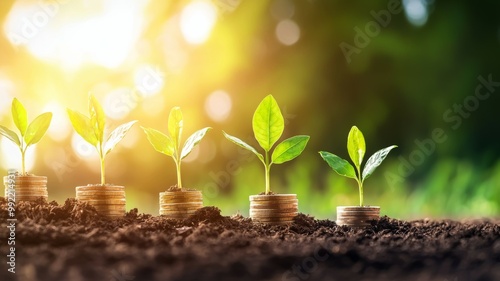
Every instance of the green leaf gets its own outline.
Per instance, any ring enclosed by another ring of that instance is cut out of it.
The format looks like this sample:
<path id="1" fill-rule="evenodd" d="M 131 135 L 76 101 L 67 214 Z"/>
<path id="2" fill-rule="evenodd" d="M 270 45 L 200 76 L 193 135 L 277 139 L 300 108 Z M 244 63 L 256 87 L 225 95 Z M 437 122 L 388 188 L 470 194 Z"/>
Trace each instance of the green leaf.
<path id="1" fill-rule="evenodd" d="M 135 120 L 118 126 L 115 130 L 113 130 L 106 141 L 104 145 L 104 155 L 106 155 L 122 140 L 131 128 L 137 121 Z"/>
<path id="2" fill-rule="evenodd" d="M 168 156 L 173 156 L 174 150 L 174 144 L 171 138 L 167 135 L 166 135 L 159 131 L 151 128 L 146 128 L 141 126 L 141 127 L 144 131 L 145 132 L 150 143 L 151 143 L 155 150 L 159 152 Z"/>
<path id="3" fill-rule="evenodd" d="M 378 151 L 371 156 L 366 163 L 362 174 L 362 181 L 363 181 L 371 175 L 375 170 L 383 161 L 384 160 L 391 150 L 397 147 L 396 145 L 392 145 L 392 146 L 387 147 Z"/>
<path id="4" fill-rule="evenodd" d="M 102 143 L 104 138 L 105 122 L 105 114 L 102 108 L 102 107 L 98 101 L 93 95 L 89 95 L 89 110 L 91 123 L 92 127 L 94 130 L 96 137 L 100 143 Z"/>
<path id="5" fill-rule="evenodd" d="M 305 148 L 310 137 L 300 135 L 302 136 L 295 136 L 287 139 L 277 145 L 273 152 L 272 157 L 272 163 L 276 164 L 280 164 L 291 160 L 295 158 L 301 154 Z"/>
<path id="6" fill-rule="evenodd" d="M 98 142 L 99 142 L 95 134 L 94 129 L 89 118 L 82 114 L 78 112 L 69 109 L 67 110 L 69 117 L 70 121 L 72 125 L 75 130 L 82 138 L 95 147 L 97 147 Z"/>
<path id="7" fill-rule="evenodd" d="M 27 117 L 27 113 L 25 108 L 17 98 L 14 98 L 12 102 L 12 114 L 13 120 L 16 126 L 20 132 L 22 137 L 23 136 L 24 136 L 26 132 L 28 125 Z"/>
<path id="8" fill-rule="evenodd" d="M 259 153 L 256 149 L 246 143 L 240 139 L 236 137 L 232 136 L 228 134 L 223 131 L 224 136 L 229 140 L 239 146 L 243 148 L 252 152 L 253 153 L 264 163 L 264 159 L 263 155 Z"/>
<path id="9" fill-rule="evenodd" d="M 350 131 L 348 135 L 347 145 L 347 149 L 350 157 L 354 163 L 354 165 L 358 168 L 358 170 L 361 165 L 366 149 L 365 140 L 361 131 L 355 126 L 353 126 Z"/>
<path id="10" fill-rule="evenodd" d="M 20 147 L 21 147 L 21 143 L 19 138 L 17 134 L 13 131 L 1 125 L 0 126 L 0 134 L 7 138 L 13 142 Z"/>
<path id="11" fill-rule="evenodd" d="M 168 129 L 170 136 L 174 143 L 174 151 L 177 151 L 179 149 L 181 140 L 180 141 L 183 127 L 183 116 L 180 108 L 179 107 L 176 107 L 172 108 L 169 115 L 168 124 Z"/>
<path id="12" fill-rule="evenodd" d="M 328 152 L 322 151 L 319 152 L 321 156 L 336 173 L 342 176 L 343 176 L 356 179 L 356 174 L 353 166 L 346 160 L 339 157 L 338 156 Z"/>
<path id="13" fill-rule="evenodd" d="M 181 155 L 181 159 L 184 159 L 192 150 L 202 139 L 205 135 L 211 128 L 210 127 L 206 127 L 193 133 L 186 141 L 182 149 Z"/>
<path id="14" fill-rule="evenodd" d="M 284 130 L 284 119 L 281 112 L 279 107 L 276 101 L 272 95 L 268 95 L 268 96 L 264 98 L 257 108 L 253 116 L 253 120 L 252 124 L 255 137 L 259 144 L 266 152 L 271 150 L 270 149 L 281 136 Z"/>
<path id="15" fill-rule="evenodd" d="M 24 138 L 27 147 L 28 146 L 34 144 L 35 144 L 40 141 L 43 136 L 44 136 L 50 125 L 52 117 L 52 113 L 43 113 L 34 119 L 29 125 L 26 131 Z"/>

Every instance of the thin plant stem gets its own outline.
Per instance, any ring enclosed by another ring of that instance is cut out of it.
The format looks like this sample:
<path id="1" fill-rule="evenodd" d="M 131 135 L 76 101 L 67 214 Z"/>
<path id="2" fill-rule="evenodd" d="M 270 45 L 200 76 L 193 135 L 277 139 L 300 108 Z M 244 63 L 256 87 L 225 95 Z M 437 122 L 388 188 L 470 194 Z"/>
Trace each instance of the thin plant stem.
<path id="1" fill-rule="evenodd" d="M 25 168 L 25 159 L 26 149 L 21 149 L 22 163 L 22 174 L 24 175 L 26 171 Z"/>
<path id="2" fill-rule="evenodd" d="M 265 153 L 265 165 L 264 163 L 265 171 L 265 181 L 266 187 L 265 194 L 270 194 L 271 190 L 270 189 L 270 169 L 271 165 L 269 163 L 269 153 L 267 150 Z"/>
<path id="3" fill-rule="evenodd" d="M 363 201 L 363 185 L 362 181 L 356 180 L 358 181 L 359 195 L 360 203 L 360 207 L 362 207 L 364 202 Z"/>
<path id="4" fill-rule="evenodd" d="M 178 182 L 177 186 L 178 184 L 178 189 L 182 189 L 181 172 L 181 160 L 176 160 L 175 163 L 176 161 L 177 175 Z"/>
<path id="5" fill-rule="evenodd" d="M 104 186 L 105 184 L 105 161 L 103 153 L 102 143 L 101 142 L 99 152 L 100 156 L 101 172 L 101 185 Z"/>
<path id="6" fill-rule="evenodd" d="M 361 178 L 360 168 L 356 166 L 358 174 L 356 180 L 358 183 L 359 195 L 360 203 L 360 207 L 362 207 L 364 202 L 363 201 L 363 182 Z"/>

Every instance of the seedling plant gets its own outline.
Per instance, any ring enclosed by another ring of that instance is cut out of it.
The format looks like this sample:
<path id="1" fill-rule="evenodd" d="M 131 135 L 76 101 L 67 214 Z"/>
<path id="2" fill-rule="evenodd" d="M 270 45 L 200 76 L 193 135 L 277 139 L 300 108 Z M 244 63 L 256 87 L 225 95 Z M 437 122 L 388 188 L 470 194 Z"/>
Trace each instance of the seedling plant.
<path id="1" fill-rule="evenodd" d="M 13 120 L 19 132 L 19 135 L 13 131 L 0 124 L 0 134 L 2 135 L 17 145 L 21 152 L 22 166 L 22 175 L 27 175 L 25 167 L 25 157 L 27 149 L 32 145 L 38 143 L 45 134 L 50 125 L 52 117 L 52 113 L 43 113 L 35 118 L 31 123 L 28 123 L 28 116 L 25 108 L 17 98 L 13 98 L 11 110 Z"/>
<path id="2" fill-rule="evenodd" d="M 355 126 L 353 126 L 348 134 L 347 145 L 348 153 L 354 165 L 354 167 L 346 160 L 336 155 L 329 152 L 321 151 L 319 152 L 321 156 L 336 173 L 342 176 L 355 179 L 358 183 L 360 204 L 361 208 L 364 204 L 363 199 L 363 183 L 375 170 L 383 161 L 391 150 L 398 146 L 393 145 L 380 150 L 374 153 L 367 161 L 361 174 L 361 166 L 366 150 L 366 146 L 364 137 L 361 131 Z"/>
<path id="3" fill-rule="evenodd" d="M 176 166 L 177 176 L 177 190 L 182 190 L 181 169 L 181 161 L 190 154 L 195 146 L 199 144 L 199 143 L 210 129 L 210 127 L 206 127 L 195 132 L 187 139 L 181 148 L 181 139 L 183 128 L 183 116 L 180 107 L 175 107 L 170 110 L 168 121 L 168 134 L 165 134 L 157 130 L 150 128 L 141 127 L 146 134 L 149 141 L 155 150 L 173 158 Z"/>
<path id="4" fill-rule="evenodd" d="M 223 132 L 224 136 L 229 140 L 239 146 L 254 153 L 263 164 L 265 171 L 265 194 L 271 194 L 270 183 L 270 169 L 273 164 L 281 164 L 289 161 L 299 156 L 305 148 L 310 137 L 305 135 L 299 135 L 286 139 L 277 145 L 271 155 L 271 150 L 274 145 L 281 137 L 284 130 L 284 119 L 280 109 L 276 101 L 272 95 L 267 95 L 261 102 L 254 113 L 252 123 L 254 135 L 258 143 L 264 150 L 264 155 L 260 153 L 253 147 L 238 138 Z"/>
<path id="5" fill-rule="evenodd" d="M 93 95 L 89 95 L 88 107 L 89 113 L 89 117 L 86 116 L 76 111 L 69 109 L 67 111 L 72 125 L 76 132 L 87 142 L 96 148 L 100 158 L 101 178 L 101 185 L 104 186 L 106 184 L 105 179 L 105 158 L 111 151 L 125 136 L 131 128 L 137 121 L 135 120 L 121 125 L 114 129 L 105 140 L 105 117 L 106 117 L 101 105 Z"/>

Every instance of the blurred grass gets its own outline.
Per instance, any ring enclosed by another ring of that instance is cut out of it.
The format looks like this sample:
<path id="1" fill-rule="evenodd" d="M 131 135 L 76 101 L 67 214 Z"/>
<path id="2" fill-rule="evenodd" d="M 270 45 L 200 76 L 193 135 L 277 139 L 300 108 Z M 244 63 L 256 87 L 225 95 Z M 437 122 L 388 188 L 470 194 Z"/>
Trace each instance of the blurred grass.
<path id="1" fill-rule="evenodd" d="M 500 212 L 500 161 L 493 167 L 489 169 L 478 169 L 470 162 L 465 160 L 445 159 L 433 164 L 428 176 L 415 180 L 407 179 L 402 183 L 391 186 L 385 176 L 386 172 L 396 171 L 398 163 L 393 160 L 383 164 L 365 183 L 365 201 L 367 205 L 381 206 L 381 214 L 400 219 L 413 219 L 429 217 L 438 218 L 467 218 L 498 217 Z M 271 172 L 272 190 L 279 193 L 297 193 L 299 201 L 299 211 L 321 219 L 335 219 L 336 213 L 336 206 L 347 205 L 357 205 L 359 201 L 357 185 L 354 180 L 341 177 L 328 168 L 320 159 L 301 159 L 310 165 L 304 165 L 299 162 L 273 166 Z M 209 200 L 221 209 L 223 214 L 230 215 L 237 213 L 248 216 L 249 201 L 248 196 L 262 192 L 264 188 L 262 166 L 256 161 L 242 167 L 241 173 L 232 178 L 234 186 L 232 193 Z M 277 173 L 279 169 L 284 170 L 281 177 Z"/>

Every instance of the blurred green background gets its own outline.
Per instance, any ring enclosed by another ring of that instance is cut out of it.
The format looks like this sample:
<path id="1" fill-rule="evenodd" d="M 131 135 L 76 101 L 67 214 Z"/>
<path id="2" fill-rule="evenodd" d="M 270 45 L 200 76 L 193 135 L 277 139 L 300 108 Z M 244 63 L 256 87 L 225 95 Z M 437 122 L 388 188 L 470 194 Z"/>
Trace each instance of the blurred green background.
<path id="1" fill-rule="evenodd" d="M 213 129 L 183 164 L 183 182 L 185 186 L 203 190 L 205 205 L 217 205 L 225 215 L 240 213 L 248 216 L 248 196 L 264 191 L 263 167 L 256 157 L 242 151 L 223 137 L 222 129 L 254 145 L 251 122 L 253 112 L 265 95 L 274 94 L 285 117 L 286 127 L 282 139 L 298 134 L 309 134 L 311 138 L 306 150 L 298 159 L 271 168 L 271 189 L 278 193 L 298 193 L 300 211 L 321 218 L 335 219 L 335 205 L 357 205 L 358 195 L 355 181 L 337 176 L 318 155 L 318 150 L 327 150 L 347 159 L 346 140 L 351 125 L 357 125 L 366 136 L 368 156 L 381 148 L 394 144 L 399 146 L 365 183 L 365 204 L 381 206 L 383 214 L 398 218 L 447 217 L 455 218 L 496 216 L 500 214 L 500 162 L 498 109 L 500 89 L 500 2 L 491 0 L 482 2 L 425 0 L 391 1 L 274 0 L 150 1 L 95 0 L 61 1 L 3 0 L 0 4 L 0 124 L 14 129 L 10 114 L 11 99 L 17 97 L 26 106 L 31 120 L 41 112 L 50 111 L 55 115 L 47 136 L 31 150 L 28 166 L 31 173 L 48 176 L 49 199 L 63 203 L 66 198 L 75 197 L 75 186 L 99 182 L 98 155 L 73 132 L 65 112 L 67 107 L 86 113 L 88 92 L 92 92 L 104 105 L 110 128 L 137 118 L 139 125 L 167 132 L 166 120 L 171 107 L 180 105 L 184 114 L 184 139 L 195 130 L 210 125 Z M 137 124 L 127 136 L 107 158 L 107 182 L 126 186 L 128 209 L 136 207 L 142 212 L 158 215 L 158 193 L 176 183 L 175 165 L 171 159 L 154 151 Z M 3 137 L 0 141 L 1 174 L 7 174 L 7 169 L 20 166 L 19 152 Z"/>

